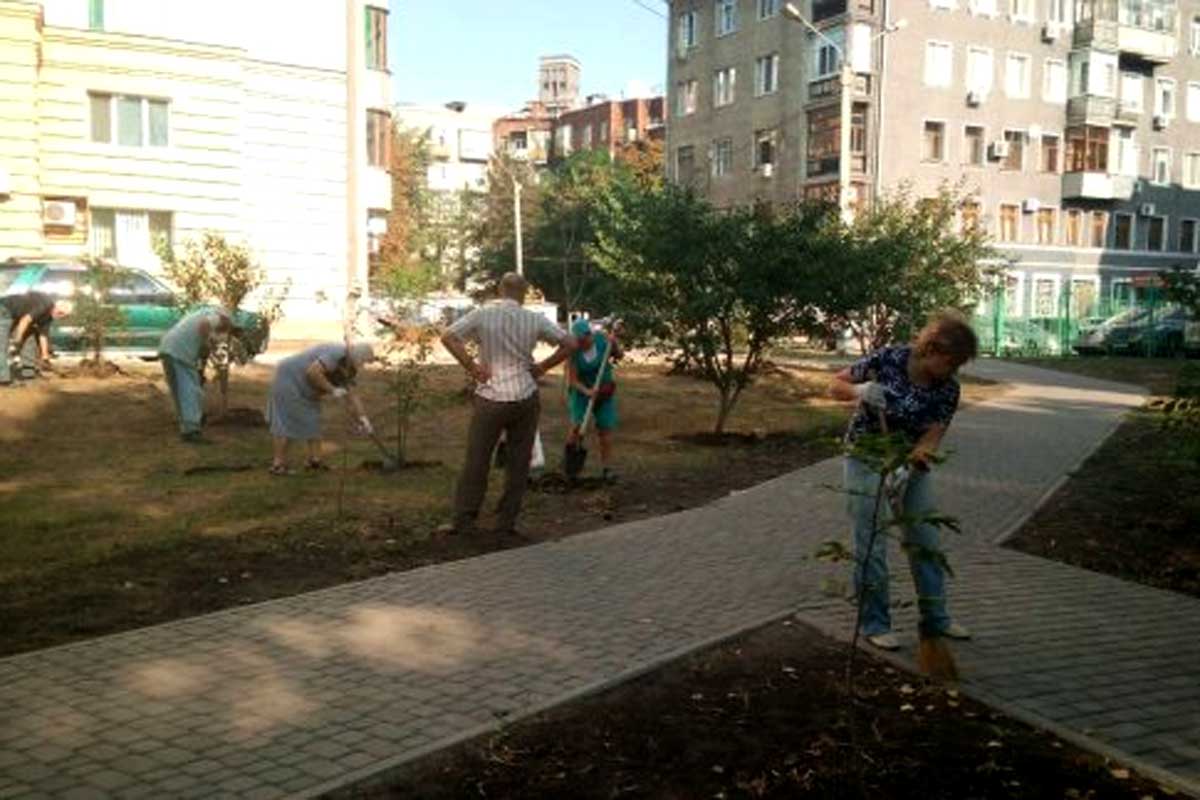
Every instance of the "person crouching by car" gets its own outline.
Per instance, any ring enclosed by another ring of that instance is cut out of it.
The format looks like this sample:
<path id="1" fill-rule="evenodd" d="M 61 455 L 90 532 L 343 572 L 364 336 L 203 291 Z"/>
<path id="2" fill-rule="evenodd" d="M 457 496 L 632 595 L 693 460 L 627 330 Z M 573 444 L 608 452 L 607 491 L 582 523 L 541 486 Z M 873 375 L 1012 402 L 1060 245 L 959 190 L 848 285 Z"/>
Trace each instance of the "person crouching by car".
<path id="1" fill-rule="evenodd" d="M 211 346 L 210 339 L 215 333 L 236 332 L 229 312 L 221 308 L 201 308 L 189 313 L 179 320 L 161 339 L 158 352 L 167 384 L 171 394 L 183 441 L 187 443 L 206 443 L 201 434 L 204 399 L 204 393 L 199 370 L 200 361 Z"/>
<path id="2" fill-rule="evenodd" d="M 47 370 L 50 358 L 49 335 L 52 322 L 70 314 L 73 308 L 69 300 L 56 300 L 48 295 L 38 292 L 30 292 L 23 294 L 0 297 L 0 386 L 12 386 L 10 362 L 23 348 L 28 338 L 36 334 L 40 352 L 40 367 Z"/>
<path id="3" fill-rule="evenodd" d="M 329 343 L 315 346 L 281 360 L 277 366 L 267 410 L 267 416 L 273 441 L 273 457 L 270 474 L 288 475 L 287 452 L 289 440 L 304 440 L 307 446 L 306 469 L 311 471 L 329 469 L 321 459 L 321 400 L 326 397 L 342 398 L 354 412 L 360 432 L 370 435 L 373 429 L 357 395 L 352 391 L 358 371 L 375 357 L 371 346 L 364 343 L 351 344 Z"/>

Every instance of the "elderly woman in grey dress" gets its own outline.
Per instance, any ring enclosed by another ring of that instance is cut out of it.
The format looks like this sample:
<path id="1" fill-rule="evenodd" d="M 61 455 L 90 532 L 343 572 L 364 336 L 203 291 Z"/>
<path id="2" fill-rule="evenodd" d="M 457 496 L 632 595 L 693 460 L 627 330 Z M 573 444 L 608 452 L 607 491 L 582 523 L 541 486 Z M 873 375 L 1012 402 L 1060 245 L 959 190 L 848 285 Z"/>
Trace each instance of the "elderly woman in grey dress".
<path id="1" fill-rule="evenodd" d="M 375 357 L 369 344 L 361 343 L 353 344 L 329 343 L 314 346 L 281 360 L 277 366 L 267 410 L 267 417 L 273 439 L 273 459 L 270 471 L 273 475 L 288 475 L 287 452 L 289 440 L 305 440 L 307 448 L 306 470 L 329 469 L 320 458 L 321 440 L 321 400 L 327 396 L 344 400 L 357 417 L 359 428 L 365 433 L 372 433 L 373 429 L 358 397 L 352 390 L 358 369 Z"/>

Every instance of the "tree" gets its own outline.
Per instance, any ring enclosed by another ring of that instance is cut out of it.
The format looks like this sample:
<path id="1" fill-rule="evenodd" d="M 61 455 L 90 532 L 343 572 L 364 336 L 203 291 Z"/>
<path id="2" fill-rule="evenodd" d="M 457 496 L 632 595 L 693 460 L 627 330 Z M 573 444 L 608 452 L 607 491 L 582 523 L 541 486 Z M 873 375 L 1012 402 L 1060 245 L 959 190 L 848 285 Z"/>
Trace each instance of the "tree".
<path id="1" fill-rule="evenodd" d="M 627 167 L 636 183 L 645 190 L 657 190 L 663 186 L 665 178 L 664 155 L 664 144 L 662 140 L 654 139 L 641 139 L 617 147 L 616 160 Z"/>
<path id="2" fill-rule="evenodd" d="M 122 328 L 126 322 L 125 317 L 117 306 L 109 302 L 109 296 L 112 289 L 122 284 L 126 277 L 118 268 L 98 259 L 87 259 L 83 282 L 83 290 L 77 293 L 71 319 L 81 332 L 85 344 L 92 354 L 91 363 L 98 368 L 102 363 L 102 351 L 105 338 L 114 330 Z"/>
<path id="3" fill-rule="evenodd" d="M 849 329 L 865 352 L 910 337 L 936 309 L 956 307 L 968 314 L 985 289 L 994 282 L 996 269 L 980 266 L 995 255 L 982 226 L 960 228 L 956 216 L 965 199 L 960 187 L 942 186 L 935 198 L 915 199 L 908 185 L 878 199 L 848 225 L 832 217 L 826 230 L 825 269 L 830 277 L 821 304 L 829 331 Z"/>
<path id="4" fill-rule="evenodd" d="M 740 396 L 762 368 L 764 353 L 774 339 L 812 326 L 815 321 L 819 255 L 825 215 L 817 209 L 799 206 L 777 217 L 764 208 L 718 211 L 689 191 L 667 185 L 657 192 L 628 187 L 612 196 L 598 219 L 593 254 L 601 268 L 614 278 L 617 296 L 630 327 L 658 339 L 674 352 L 689 357 L 720 395 L 714 431 L 721 435 Z"/>
<path id="5" fill-rule="evenodd" d="M 1200 319 L 1200 275 L 1195 267 L 1189 268 L 1180 264 L 1160 273 L 1164 289 L 1164 295 L 1167 301 L 1175 303 L 1190 311 L 1193 317 Z"/>
<path id="6" fill-rule="evenodd" d="M 371 260 L 372 279 L 395 267 L 407 267 L 423 258 L 423 253 L 430 242 L 430 221 L 434 212 L 435 197 L 428 187 L 428 170 L 432 160 L 429 130 L 422 131 L 395 124 L 392 128 L 389 160 L 392 194 L 392 203 L 387 219 L 387 231 L 381 238 L 378 251 Z"/>
<path id="7" fill-rule="evenodd" d="M 492 156 L 487 173 L 487 187 L 478 204 L 478 214 L 470 240 L 471 247 L 478 252 L 478 262 L 474 265 L 469 276 L 476 282 L 490 286 L 495 284 L 503 274 L 516 269 L 515 252 L 514 180 L 521 185 L 522 226 L 523 238 L 528 239 L 529 232 L 536 226 L 540 210 L 538 177 L 531 165 L 503 151 Z"/>
<path id="8" fill-rule="evenodd" d="M 407 461 L 408 450 L 407 445 L 413 419 L 420 410 L 427 397 L 424 366 L 432 350 L 437 333 L 436 327 L 425 322 L 420 316 L 420 300 L 436 286 L 440 278 L 436 269 L 431 266 L 412 267 L 394 267 L 381 277 L 380 285 L 391 306 L 392 318 L 383 321 L 391 331 L 392 337 L 388 343 L 385 358 L 391 369 L 388 385 L 395 404 L 396 424 L 396 441 L 395 462 L 402 467 Z"/>

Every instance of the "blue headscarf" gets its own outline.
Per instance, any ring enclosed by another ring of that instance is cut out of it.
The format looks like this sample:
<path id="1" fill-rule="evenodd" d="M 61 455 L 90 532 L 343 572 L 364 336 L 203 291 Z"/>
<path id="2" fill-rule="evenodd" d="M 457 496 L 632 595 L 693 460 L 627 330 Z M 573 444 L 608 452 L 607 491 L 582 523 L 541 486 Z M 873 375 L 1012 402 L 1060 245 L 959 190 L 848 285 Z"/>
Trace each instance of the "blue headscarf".
<path id="1" fill-rule="evenodd" d="M 580 338 L 592 335 L 592 329 L 589 321 L 580 317 L 571 324 L 571 332 L 575 337 Z"/>

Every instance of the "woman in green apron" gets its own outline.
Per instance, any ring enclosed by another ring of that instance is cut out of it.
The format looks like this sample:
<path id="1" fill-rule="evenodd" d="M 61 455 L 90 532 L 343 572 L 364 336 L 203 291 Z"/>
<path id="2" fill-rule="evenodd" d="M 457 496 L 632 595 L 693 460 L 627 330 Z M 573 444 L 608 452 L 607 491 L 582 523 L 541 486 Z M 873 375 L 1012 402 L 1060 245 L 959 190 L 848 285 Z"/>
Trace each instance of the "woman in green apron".
<path id="1" fill-rule="evenodd" d="M 578 443 L 581 428 L 591 396 L 596 395 L 592 410 L 593 424 L 597 434 L 603 479 L 607 482 L 615 482 L 616 476 L 612 468 L 612 437 L 618 421 L 612 360 L 619 359 L 622 353 L 619 344 L 613 336 L 600 331 L 594 331 L 587 320 L 579 319 L 572 324 L 571 333 L 577 338 L 578 348 L 565 364 L 569 388 L 568 405 L 572 428 L 568 437 L 568 443 Z M 611 346 L 612 354 L 607 353 Z"/>

